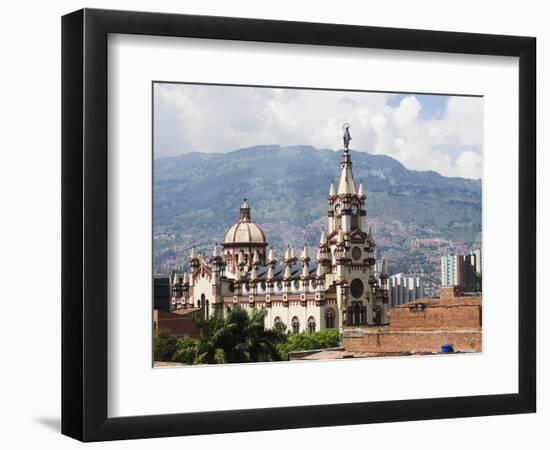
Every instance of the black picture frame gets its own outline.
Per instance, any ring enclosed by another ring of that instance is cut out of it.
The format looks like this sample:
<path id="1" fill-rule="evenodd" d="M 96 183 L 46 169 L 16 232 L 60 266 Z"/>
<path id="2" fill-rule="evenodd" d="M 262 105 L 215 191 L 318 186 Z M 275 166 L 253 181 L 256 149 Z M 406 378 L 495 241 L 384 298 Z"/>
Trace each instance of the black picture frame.
<path id="1" fill-rule="evenodd" d="M 536 67 L 536 38 L 528 37 L 401 29 L 233 18 L 84 9 L 62 17 L 62 433 L 83 441 L 92 441 L 342 425 L 536 412 Z M 107 37 L 109 33 L 183 37 L 299 44 L 490 55 L 514 56 L 519 58 L 519 280 L 519 392 L 505 394 L 307 406 L 111 418 L 107 417 L 107 316 Z"/>

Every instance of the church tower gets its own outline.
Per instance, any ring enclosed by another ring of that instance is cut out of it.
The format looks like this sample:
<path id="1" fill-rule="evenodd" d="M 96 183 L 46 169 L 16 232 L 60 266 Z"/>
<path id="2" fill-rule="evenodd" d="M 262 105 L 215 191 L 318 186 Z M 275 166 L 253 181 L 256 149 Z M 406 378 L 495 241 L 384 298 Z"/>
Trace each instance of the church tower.
<path id="1" fill-rule="evenodd" d="M 351 140 L 351 136 L 349 130 L 349 124 L 344 124 L 344 151 L 340 167 L 340 177 L 337 190 L 331 182 L 329 193 L 329 234 L 340 229 L 345 233 L 349 233 L 355 230 L 363 230 L 366 215 L 365 202 L 366 197 L 364 188 L 361 182 L 357 191 L 352 169 L 352 163 L 349 151 L 349 144 Z"/>
<path id="2" fill-rule="evenodd" d="M 332 260 L 332 269 L 329 276 L 330 284 L 336 284 L 338 306 L 341 313 L 339 322 L 341 326 L 368 325 L 378 325 L 387 323 L 388 319 L 389 304 L 383 288 L 374 274 L 375 259 L 374 254 L 375 245 L 371 230 L 365 230 L 367 213 L 365 205 L 366 196 L 363 182 L 356 187 L 349 148 L 351 138 L 349 124 L 344 124 L 344 150 L 340 166 L 340 176 L 336 187 L 332 182 L 329 190 L 328 205 L 329 233 L 328 238 Z"/>

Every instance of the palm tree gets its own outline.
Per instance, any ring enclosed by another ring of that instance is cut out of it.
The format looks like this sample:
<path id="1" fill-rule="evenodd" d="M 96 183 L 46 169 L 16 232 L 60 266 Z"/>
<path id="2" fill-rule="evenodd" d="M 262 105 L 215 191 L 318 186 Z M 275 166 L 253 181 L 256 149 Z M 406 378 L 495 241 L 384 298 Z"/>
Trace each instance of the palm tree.
<path id="1" fill-rule="evenodd" d="M 196 347 L 195 364 L 213 364 L 232 363 L 276 361 L 281 359 L 276 345 L 286 340 L 286 335 L 278 329 L 265 329 L 264 322 L 267 313 L 266 309 L 254 309 L 249 313 L 237 304 L 236 306 L 227 309 L 225 317 L 216 314 L 207 319 L 197 319 L 196 324 L 199 331 L 199 337 Z"/>

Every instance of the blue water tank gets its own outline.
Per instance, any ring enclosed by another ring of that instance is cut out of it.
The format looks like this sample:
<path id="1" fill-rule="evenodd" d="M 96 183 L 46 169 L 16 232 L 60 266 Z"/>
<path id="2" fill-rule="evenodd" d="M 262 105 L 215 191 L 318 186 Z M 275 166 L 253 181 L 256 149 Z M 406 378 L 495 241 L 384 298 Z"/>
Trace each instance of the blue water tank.
<path id="1" fill-rule="evenodd" d="M 452 344 L 443 344 L 441 347 L 441 352 L 444 353 L 452 353 L 454 351 L 453 348 Z"/>

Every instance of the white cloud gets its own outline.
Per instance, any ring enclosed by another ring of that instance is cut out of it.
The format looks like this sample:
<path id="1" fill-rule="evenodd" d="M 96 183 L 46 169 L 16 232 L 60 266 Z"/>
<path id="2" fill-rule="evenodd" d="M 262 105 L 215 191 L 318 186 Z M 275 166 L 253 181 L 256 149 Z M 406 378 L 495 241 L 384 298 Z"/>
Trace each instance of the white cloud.
<path id="1" fill-rule="evenodd" d="M 373 153 L 387 154 L 397 159 L 410 169 L 433 170 L 447 176 L 481 177 L 481 158 L 483 123 L 483 104 L 481 98 L 447 97 L 445 112 L 428 117 L 420 113 L 429 99 L 410 95 L 403 98 L 397 106 L 388 106 L 390 94 L 375 93 L 211 86 L 156 84 L 155 89 L 155 157 L 195 151 L 208 152 L 225 152 L 240 148 L 263 144 L 297 145 L 302 144 L 312 145 L 318 148 L 341 148 L 341 126 L 345 121 L 351 124 L 352 148 Z"/>

